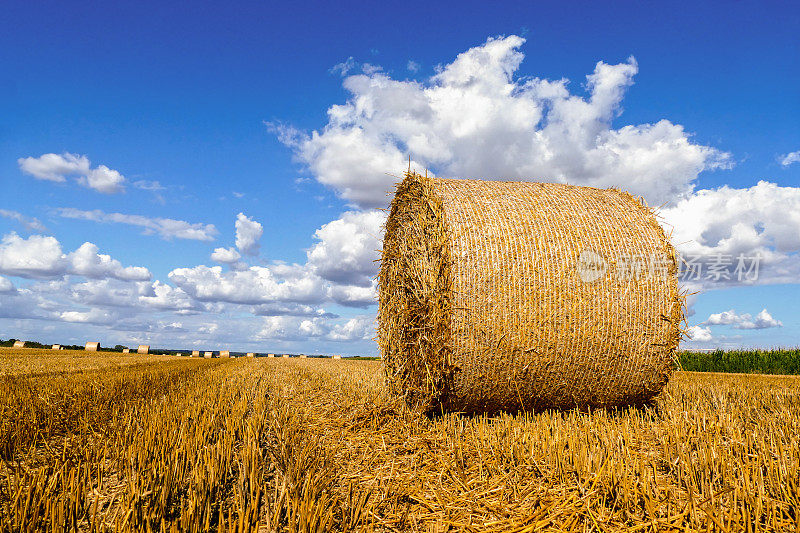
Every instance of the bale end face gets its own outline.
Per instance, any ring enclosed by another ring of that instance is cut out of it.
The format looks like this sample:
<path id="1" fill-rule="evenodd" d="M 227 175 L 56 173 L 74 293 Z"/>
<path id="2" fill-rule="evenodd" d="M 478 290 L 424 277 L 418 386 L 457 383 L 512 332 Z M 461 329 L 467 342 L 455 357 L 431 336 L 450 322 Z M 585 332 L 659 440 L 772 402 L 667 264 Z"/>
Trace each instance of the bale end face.
<path id="1" fill-rule="evenodd" d="M 387 218 L 379 281 L 379 315 L 378 338 L 388 382 L 393 390 L 424 410 L 485 411 L 554 408 L 622 406 L 647 402 L 664 387 L 673 367 L 682 316 L 682 301 L 677 289 L 675 252 L 649 209 L 625 192 L 545 183 L 434 179 L 411 173 L 399 184 Z M 663 261 L 664 272 L 645 279 L 623 270 L 631 258 L 657 257 Z"/>

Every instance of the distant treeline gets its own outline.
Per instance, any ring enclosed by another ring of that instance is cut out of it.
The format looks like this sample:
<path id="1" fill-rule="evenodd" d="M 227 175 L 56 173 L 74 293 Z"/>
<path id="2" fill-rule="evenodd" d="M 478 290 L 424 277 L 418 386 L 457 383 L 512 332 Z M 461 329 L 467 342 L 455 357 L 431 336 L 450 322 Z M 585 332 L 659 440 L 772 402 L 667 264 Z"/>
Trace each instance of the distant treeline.
<path id="1" fill-rule="evenodd" d="M 696 352 L 688 351 L 680 352 L 680 363 L 683 370 L 707 372 L 746 373 L 800 375 L 800 348 L 792 349 L 754 350 L 717 350 L 709 352 Z"/>

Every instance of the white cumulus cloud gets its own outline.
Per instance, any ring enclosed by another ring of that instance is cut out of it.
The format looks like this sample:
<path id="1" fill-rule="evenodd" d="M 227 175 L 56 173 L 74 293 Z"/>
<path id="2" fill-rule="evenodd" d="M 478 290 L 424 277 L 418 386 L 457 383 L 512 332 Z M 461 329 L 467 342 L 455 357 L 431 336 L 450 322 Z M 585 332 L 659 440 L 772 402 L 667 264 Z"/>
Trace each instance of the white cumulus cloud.
<path id="1" fill-rule="evenodd" d="M 600 62 L 586 79 L 587 95 L 571 94 L 567 81 L 514 77 L 524 57 L 519 50 L 525 39 L 515 36 L 494 38 L 463 53 L 425 82 L 395 80 L 380 71 L 348 76 L 343 83 L 350 96 L 344 104 L 329 107 L 327 126 L 307 134 L 286 126 L 271 124 L 282 142 L 292 147 L 298 160 L 307 166 L 319 182 L 335 189 L 344 199 L 361 206 L 384 206 L 395 179 L 385 173 L 405 170 L 409 154 L 414 168 L 427 168 L 440 175 L 563 182 L 603 187 L 618 186 L 658 204 L 690 194 L 699 171 L 729 166 L 729 154 L 692 142 L 683 127 L 663 119 L 653 124 L 636 124 L 613 128 L 610 122 L 621 113 L 621 101 L 639 68 L 633 58 L 616 66 Z"/>
<path id="2" fill-rule="evenodd" d="M 12 282 L 6 278 L 0 275 L 0 293 L 12 293 L 16 291 L 16 290 Z"/>
<path id="3" fill-rule="evenodd" d="M 265 318 L 261 328 L 256 337 L 263 340 L 291 340 L 295 341 L 311 339 L 325 340 L 339 342 L 346 342 L 370 340 L 374 335 L 374 317 L 359 316 L 348 319 L 336 320 L 329 320 L 321 317 L 311 318 L 301 318 L 286 316 L 271 316 Z"/>
<path id="4" fill-rule="evenodd" d="M 210 257 L 214 261 L 219 263 L 228 264 L 232 264 L 238 262 L 241 257 L 240 253 L 236 249 L 232 247 L 228 248 L 220 247 L 219 248 L 215 248 Z"/>
<path id="5" fill-rule="evenodd" d="M 696 257 L 701 265 L 696 283 L 702 285 L 741 283 L 747 284 L 768 283 L 795 283 L 800 275 L 800 188 L 780 186 L 761 180 L 756 186 L 740 189 L 724 186 L 717 189 L 701 190 L 671 207 L 661 210 L 660 215 L 668 232 L 672 231 L 672 239 L 685 261 Z M 708 268 L 715 263 L 728 275 L 717 280 Z M 747 268 L 755 267 L 748 278 L 746 270 L 741 277 L 735 272 L 741 258 Z"/>
<path id="6" fill-rule="evenodd" d="M 263 228 L 261 224 L 249 218 L 242 213 L 239 213 L 235 222 L 236 234 L 235 244 L 241 253 L 252 256 L 258 255 L 260 247 L 259 242 L 263 233 Z"/>
<path id="7" fill-rule="evenodd" d="M 361 286 L 371 286 L 371 280 L 376 274 L 382 239 L 382 228 L 386 217 L 382 211 L 371 210 L 360 212 L 348 211 L 339 218 L 324 225 L 314 233 L 314 238 L 319 241 L 307 252 L 308 262 L 323 279 L 343 284 Z"/>
<path id="8" fill-rule="evenodd" d="M 67 176 L 76 176 L 79 184 L 105 194 L 112 194 L 124 191 L 125 178 L 121 173 L 102 164 L 93 169 L 87 156 L 68 153 L 60 154 L 49 153 L 36 157 L 18 158 L 18 164 L 21 170 L 37 179 L 58 182 L 65 182 Z"/>
<path id="9" fill-rule="evenodd" d="M 65 255 L 58 240 L 51 236 L 33 235 L 27 238 L 23 238 L 13 232 L 4 236 L 0 244 L 0 273 L 29 278 L 53 278 L 71 274 L 97 279 L 104 278 L 112 278 L 129 281 L 136 280 L 149 280 L 151 276 L 149 270 L 143 267 L 125 267 L 118 261 L 105 254 L 100 254 L 96 245 L 87 242 L 71 253 Z"/>
<path id="10" fill-rule="evenodd" d="M 733 309 L 719 313 L 711 314 L 704 324 L 711 325 L 730 325 L 737 329 L 743 329 L 747 330 L 754 329 L 764 329 L 782 327 L 782 323 L 771 316 L 766 307 L 754 317 L 749 313 L 737 314 Z"/>
<path id="11" fill-rule="evenodd" d="M 135 266 L 123 267 L 121 263 L 105 254 L 100 254 L 97 245 L 86 241 L 77 249 L 66 256 L 70 266 L 69 273 L 96 279 L 109 278 L 107 277 L 128 281 L 150 281 L 151 275 L 147 268 Z"/>
<path id="12" fill-rule="evenodd" d="M 687 331 L 688 336 L 690 340 L 700 342 L 708 342 L 713 339 L 712 334 L 710 328 L 706 327 L 698 326 L 691 326 Z"/>
<path id="13" fill-rule="evenodd" d="M 72 175 L 85 176 L 90 172 L 90 160 L 85 156 L 68 153 L 60 154 L 50 153 L 46 153 L 37 158 L 32 157 L 20 158 L 17 161 L 20 168 L 23 172 L 41 180 L 45 180 L 57 182 L 66 182 L 66 176 Z"/>

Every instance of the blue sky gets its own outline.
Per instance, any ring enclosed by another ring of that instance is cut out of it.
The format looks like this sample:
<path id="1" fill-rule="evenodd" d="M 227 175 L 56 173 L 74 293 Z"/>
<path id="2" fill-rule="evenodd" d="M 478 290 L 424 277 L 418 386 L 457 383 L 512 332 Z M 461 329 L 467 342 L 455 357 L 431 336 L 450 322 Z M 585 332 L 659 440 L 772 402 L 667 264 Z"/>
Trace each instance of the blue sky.
<path id="1" fill-rule="evenodd" d="M 244 350 L 373 353 L 369 276 L 380 221 L 373 212 L 389 189 L 400 151 L 441 175 L 532 178 L 628 188 L 665 207 L 684 234 L 704 242 L 686 252 L 770 253 L 762 279 L 754 285 L 704 283 L 690 310 L 698 347 L 800 345 L 800 322 L 796 317 L 800 163 L 788 156 L 800 150 L 800 9 L 787 2 L 623 3 L 516 3 L 503 6 L 481 2 L 343 5 L 324 3 L 194 3 L 190 9 L 156 3 L 7 2 L 0 25 L 0 225 L 7 260 L 0 259 L 0 338 L 19 337 L 52 342 L 83 342 L 87 333 L 107 344 L 142 342 L 188 348 L 194 343 Z M 541 126 L 533 123 L 510 129 L 504 107 L 521 104 L 504 96 L 504 86 L 521 93 L 528 80 L 562 81 L 561 89 L 541 83 L 526 98 L 571 135 L 545 131 L 549 147 L 580 166 L 545 160 L 532 151 L 526 164 L 498 166 L 495 151 L 480 152 L 492 135 L 513 144 Z M 446 111 L 431 120 L 397 114 L 434 88 L 457 87 L 456 72 L 494 81 L 462 101 L 484 103 L 487 127 L 467 137 Z M 48 154 L 86 156 L 76 165 L 100 179 L 125 181 L 92 187 L 80 170 L 46 179 L 18 161 Z M 573 123 L 550 111 L 559 105 L 543 95 L 547 87 L 590 104 Z M 257 254 L 235 247 L 237 214 L 247 218 L 241 233 L 261 234 Z M 631 149 L 629 162 L 604 167 L 598 154 Z M 592 103 L 592 73 L 617 88 Z M 411 127 L 435 131 L 437 137 L 415 151 Z M 231 248 L 241 258 L 216 263 L 210 256 L 216 248 Z M 19 259 L 25 253 L 52 258 L 33 269 Z M 597 128 L 606 141 L 567 141 Z M 174 220 L 144 227 L 131 216 Z M 343 118 L 336 124 L 327 110 L 344 105 Z M 185 227 L 201 230 L 190 239 L 179 236 Z M 766 308 L 772 321 L 749 320 Z M 97 248 L 72 256 L 87 241 Z M 118 266 L 92 258 L 107 254 Z M 596 72 L 598 61 L 615 68 Z M 195 268 L 220 266 L 220 274 Z M 761 180 L 775 185 L 753 190 Z M 262 291 L 246 289 L 257 280 Z M 124 268 L 144 267 L 147 275 Z M 366 115 L 359 102 L 373 106 Z M 735 314 L 709 319 L 731 309 Z"/>

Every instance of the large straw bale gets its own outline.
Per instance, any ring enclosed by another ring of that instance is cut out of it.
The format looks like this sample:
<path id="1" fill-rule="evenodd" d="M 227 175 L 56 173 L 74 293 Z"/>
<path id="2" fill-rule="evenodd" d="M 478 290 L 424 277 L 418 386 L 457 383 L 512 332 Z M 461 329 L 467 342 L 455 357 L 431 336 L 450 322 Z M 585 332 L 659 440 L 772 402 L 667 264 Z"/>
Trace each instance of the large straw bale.
<path id="1" fill-rule="evenodd" d="M 255 357 L 255 353 L 253 352 L 247 352 L 246 355 L 246 357 Z"/>
<path id="2" fill-rule="evenodd" d="M 198 357 L 200 355 L 200 351 L 198 350 L 192 350 L 191 355 L 191 357 Z"/>
<path id="3" fill-rule="evenodd" d="M 139 354 L 149 354 L 150 345 L 138 345 L 137 352 Z"/>
<path id="4" fill-rule="evenodd" d="M 343 358 L 342 357 L 341 355 L 333 355 L 332 358 L 335 359 L 339 360 Z"/>
<path id="5" fill-rule="evenodd" d="M 13 347 L 14 348 L 24 348 L 27 342 L 18 340 L 14 342 Z"/>
<path id="6" fill-rule="evenodd" d="M 51 348 L 53 350 L 59 350 L 61 349 L 61 345 L 57 344 L 53 344 Z"/>
<path id="7" fill-rule="evenodd" d="M 378 338 L 390 388 L 424 409 L 472 412 L 525 409 L 622 406 L 647 403 L 665 386 L 673 367 L 683 313 L 682 300 L 677 287 L 675 253 L 652 211 L 643 202 L 622 191 L 545 183 L 439 179 L 408 173 L 398 186 L 387 221 L 379 280 L 379 315 Z M 643 263 L 660 266 L 646 272 L 629 267 Z"/>
<path id="8" fill-rule="evenodd" d="M 283 353 L 282 358 L 290 358 L 290 355 L 288 354 L 284 354 Z"/>
<path id="9" fill-rule="evenodd" d="M 124 348 L 122 351 L 123 354 L 128 354 L 130 353 L 130 349 L 128 348 Z"/>
<path id="10" fill-rule="evenodd" d="M 272 353 L 266 355 L 268 356 L 266 357 L 270 358 L 274 358 L 275 356 L 275 354 L 270 354 Z"/>
<path id="11" fill-rule="evenodd" d="M 87 342 L 85 345 L 85 351 L 98 351 L 100 347 L 100 343 L 98 342 Z"/>
<path id="12" fill-rule="evenodd" d="M 213 356 L 213 352 L 209 351 L 205 351 L 203 357 L 206 358 L 212 358 Z"/>
<path id="13" fill-rule="evenodd" d="M 224 358 L 230 358 L 230 351 L 228 350 L 223 350 L 219 352 L 219 357 Z"/>

